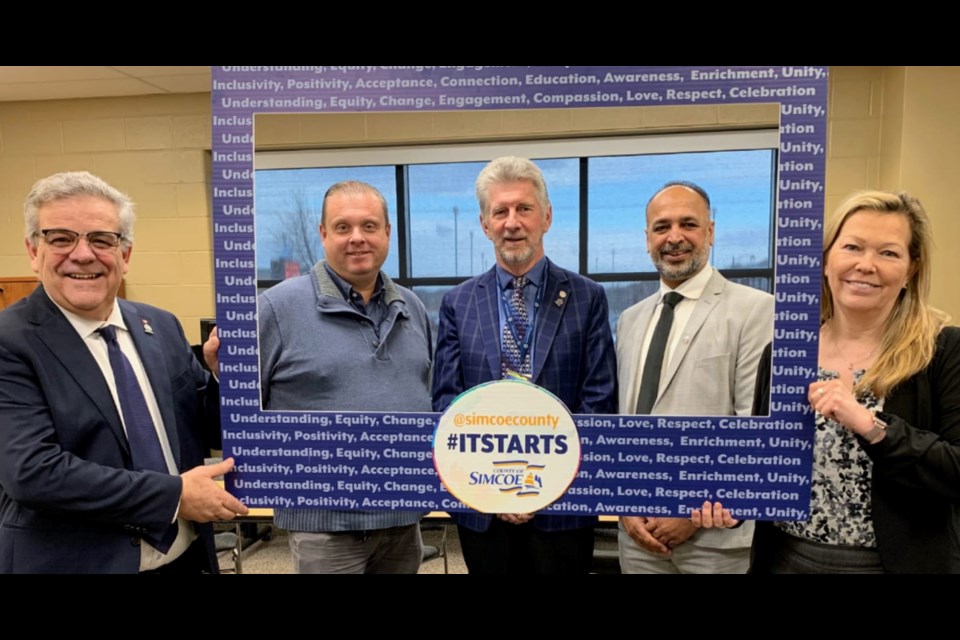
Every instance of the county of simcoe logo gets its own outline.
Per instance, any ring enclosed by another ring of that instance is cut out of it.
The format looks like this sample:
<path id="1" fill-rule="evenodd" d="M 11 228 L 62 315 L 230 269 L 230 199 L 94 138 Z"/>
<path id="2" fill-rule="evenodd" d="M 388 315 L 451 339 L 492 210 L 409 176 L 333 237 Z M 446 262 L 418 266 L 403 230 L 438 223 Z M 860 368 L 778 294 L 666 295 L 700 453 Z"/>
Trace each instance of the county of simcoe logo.
<path id="1" fill-rule="evenodd" d="M 579 437 L 572 417 L 562 402 L 543 388 L 522 380 L 506 379 L 480 385 L 458 396 L 439 419 L 434 438 L 434 463 L 438 474 L 448 490 L 463 504 L 478 511 L 490 513 L 528 513 L 544 509 L 564 494 L 577 475 L 581 454 Z"/>

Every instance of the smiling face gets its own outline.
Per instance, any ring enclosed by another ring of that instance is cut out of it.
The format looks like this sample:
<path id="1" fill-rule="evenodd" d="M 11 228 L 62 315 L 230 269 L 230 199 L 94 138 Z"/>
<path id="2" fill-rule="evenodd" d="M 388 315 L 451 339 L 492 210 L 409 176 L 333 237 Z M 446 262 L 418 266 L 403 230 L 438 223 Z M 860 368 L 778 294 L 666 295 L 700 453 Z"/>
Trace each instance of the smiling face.
<path id="1" fill-rule="evenodd" d="M 664 283 L 671 288 L 675 288 L 683 282 L 698 273 L 708 264 L 710 248 L 714 238 L 714 224 L 709 218 L 709 209 L 702 197 L 690 188 L 677 185 L 662 190 L 648 203 L 646 235 L 648 252 Z"/>
<path id="2" fill-rule="evenodd" d="M 63 254 L 54 254 L 42 236 L 25 241 L 32 268 L 39 278 L 45 290 L 58 305 L 82 317 L 103 321 L 109 316 L 124 275 L 127 271 L 132 248 L 121 245 L 105 252 L 94 252 L 84 238 L 80 238 L 71 252 Z M 117 207 L 105 199 L 89 196 L 79 196 L 45 203 L 38 210 L 39 229 L 64 229 L 83 234 L 94 231 L 120 232 L 120 221 Z"/>
<path id="3" fill-rule="evenodd" d="M 538 200 L 532 181 L 520 180 L 513 182 L 491 184 L 487 191 L 488 210 L 481 214 L 480 221 L 485 234 L 494 244 L 498 264 L 505 270 L 514 275 L 523 275 L 544 256 L 543 236 L 550 228 L 552 221 L 552 208 L 548 206 L 545 211 Z"/>
<path id="4" fill-rule="evenodd" d="M 847 217 L 826 255 L 824 273 L 832 299 L 835 312 L 848 314 L 868 313 L 885 319 L 889 316 L 901 292 L 913 275 L 915 269 L 909 254 L 911 235 L 908 219 L 904 215 L 861 209 Z"/>
<path id="5" fill-rule="evenodd" d="M 358 290 L 365 289 L 374 283 L 388 254 L 390 230 L 383 208 L 376 196 L 367 192 L 342 191 L 333 194 L 326 201 L 325 218 L 320 227 L 320 233 L 327 263 L 338 275 Z"/>

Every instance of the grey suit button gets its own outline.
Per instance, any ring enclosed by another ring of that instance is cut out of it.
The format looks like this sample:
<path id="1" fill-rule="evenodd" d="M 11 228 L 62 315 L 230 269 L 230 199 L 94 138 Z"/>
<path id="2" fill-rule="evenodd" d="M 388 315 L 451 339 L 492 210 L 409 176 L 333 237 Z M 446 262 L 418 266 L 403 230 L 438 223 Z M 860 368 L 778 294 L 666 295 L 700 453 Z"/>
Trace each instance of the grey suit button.
<path id="1" fill-rule="evenodd" d="M 373 341 L 372 344 L 373 347 L 375 348 L 379 347 L 379 341 Z"/>

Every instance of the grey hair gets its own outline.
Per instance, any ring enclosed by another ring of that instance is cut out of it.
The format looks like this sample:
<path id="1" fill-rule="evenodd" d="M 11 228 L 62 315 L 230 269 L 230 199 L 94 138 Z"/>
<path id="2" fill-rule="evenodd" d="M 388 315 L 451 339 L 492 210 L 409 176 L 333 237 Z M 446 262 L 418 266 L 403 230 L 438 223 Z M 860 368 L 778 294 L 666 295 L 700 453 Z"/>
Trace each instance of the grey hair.
<path id="1" fill-rule="evenodd" d="M 481 217 L 485 219 L 489 212 L 489 188 L 495 184 L 501 184 L 526 180 L 531 182 L 534 188 L 537 199 L 544 216 L 550 206 L 550 202 L 544 177 L 539 167 L 529 159 L 513 156 L 504 156 L 492 160 L 480 173 L 476 181 L 476 193 L 480 206 Z"/>
<path id="2" fill-rule="evenodd" d="M 321 217 L 321 225 L 325 224 L 327 209 L 327 203 L 330 198 L 337 194 L 362 195 L 372 195 L 377 199 L 382 207 L 385 224 L 389 226 L 388 206 L 385 197 L 377 188 L 370 184 L 360 181 L 349 180 L 339 182 L 331 186 L 326 192 L 323 199 Z"/>
<path id="3" fill-rule="evenodd" d="M 135 218 L 134 203 L 130 197 L 112 186 L 100 178 L 86 171 L 57 173 L 37 181 L 33 186 L 24 203 L 25 238 L 35 247 L 40 233 L 38 212 L 41 207 L 50 202 L 84 196 L 88 196 L 103 199 L 117 207 L 120 223 L 121 247 L 126 248 L 133 244 Z"/>

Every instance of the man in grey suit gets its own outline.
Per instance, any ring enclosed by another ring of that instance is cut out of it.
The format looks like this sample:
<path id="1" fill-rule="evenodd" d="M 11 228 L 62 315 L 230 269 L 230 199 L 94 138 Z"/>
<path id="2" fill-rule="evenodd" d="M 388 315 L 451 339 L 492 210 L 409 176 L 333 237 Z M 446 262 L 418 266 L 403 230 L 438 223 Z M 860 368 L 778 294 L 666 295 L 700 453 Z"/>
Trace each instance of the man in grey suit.
<path id="1" fill-rule="evenodd" d="M 758 361 L 766 344 L 772 340 L 774 300 L 770 294 L 729 281 L 709 265 L 709 252 L 714 240 L 714 223 L 710 218 L 710 198 L 700 186 L 686 182 L 670 182 L 649 200 L 646 210 L 647 249 L 660 275 L 660 291 L 624 311 L 618 323 L 617 352 L 621 412 L 669 415 L 750 415 Z M 624 573 L 746 573 L 753 530 L 752 522 L 735 529 L 697 529 L 685 518 L 623 517 L 620 522 L 620 562 Z"/>

